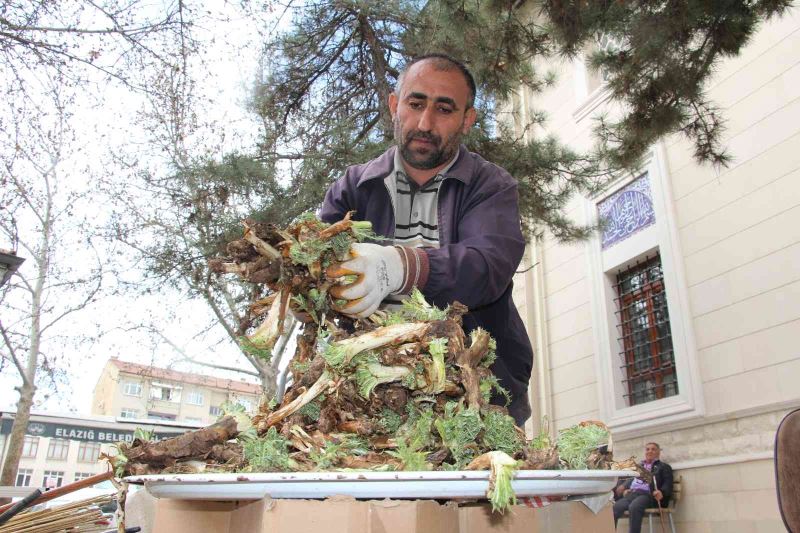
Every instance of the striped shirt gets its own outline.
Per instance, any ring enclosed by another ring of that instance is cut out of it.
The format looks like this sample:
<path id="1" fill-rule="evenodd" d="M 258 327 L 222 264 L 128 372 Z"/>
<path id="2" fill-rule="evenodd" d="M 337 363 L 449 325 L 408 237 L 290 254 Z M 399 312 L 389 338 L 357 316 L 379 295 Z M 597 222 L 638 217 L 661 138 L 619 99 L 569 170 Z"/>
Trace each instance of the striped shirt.
<path id="1" fill-rule="evenodd" d="M 395 231 L 394 244 L 413 248 L 420 247 L 439 248 L 438 216 L 438 193 L 445 174 L 454 164 L 458 154 L 438 173 L 421 187 L 405 173 L 399 149 L 395 151 L 394 170 L 383 180 L 391 196 L 395 217 Z M 397 304 L 406 298 L 400 295 L 390 295 L 384 302 L 390 304 Z"/>
<path id="2" fill-rule="evenodd" d="M 403 246 L 416 247 L 431 247 L 438 248 L 439 244 L 438 219 L 438 196 L 439 188 L 444 178 L 443 174 L 454 164 L 456 157 L 452 159 L 448 165 L 422 186 L 417 185 L 404 171 L 399 149 L 395 152 L 394 169 L 385 180 L 387 188 L 392 196 L 395 218 L 395 233 L 394 244 Z"/>

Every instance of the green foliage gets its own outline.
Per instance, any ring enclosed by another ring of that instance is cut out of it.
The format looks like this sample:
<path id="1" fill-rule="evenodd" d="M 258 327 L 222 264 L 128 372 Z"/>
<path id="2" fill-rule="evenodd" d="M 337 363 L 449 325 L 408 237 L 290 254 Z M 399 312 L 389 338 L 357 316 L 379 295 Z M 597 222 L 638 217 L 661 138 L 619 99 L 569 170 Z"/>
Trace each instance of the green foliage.
<path id="1" fill-rule="evenodd" d="M 737 55 L 763 21 L 784 13 L 793 2 L 789 0 L 725 0 L 717 2 L 688 2 L 684 0 L 567 3 L 556 0 L 547 0 L 541 3 L 544 11 L 552 23 L 552 32 L 563 53 L 574 55 L 594 45 L 593 37 L 600 34 L 609 37 L 620 44 L 605 50 L 598 49 L 591 58 L 592 67 L 605 71 L 613 97 L 624 103 L 628 111 L 618 122 L 600 124 L 600 138 L 614 144 L 616 149 L 611 158 L 625 166 L 659 138 L 678 130 L 695 142 L 695 159 L 725 165 L 730 159 L 719 144 L 722 125 L 718 110 L 705 96 L 704 86 L 722 59 Z"/>
<path id="2" fill-rule="evenodd" d="M 671 132 L 682 132 L 695 142 L 697 160 L 723 163 L 728 159 L 718 146 L 721 126 L 717 110 L 704 96 L 704 86 L 721 58 L 737 54 L 762 21 L 786 12 L 791 0 L 726 0 L 719 2 L 688 2 L 684 0 L 612 2 L 567 2 L 548 0 L 538 3 L 462 0 L 380 3 L 313 0 L 298 8 L 291 28 L 266 46 L 264 56 L 271 74 L 257 89 L 253 105 L 267 126 L 262 145 L 263 157 L 274 165 L 283 158 L 298 161 L 290 187 L 293 197 L 284 199 L 289 209 L 296 205 L 317 206 L 329 181 L 341 175 L 346 165 L 369 160 L 388 146 L 393 124 L 384 103 L 409 59 L 428 52 L 445 52 L 465 61 L 478 81 L 478 125 L 465 141 L 469 148 L 500 164 L 520 180 L 520 208 L 528 229 L 546 227 L 563 240 L 584 238 L 594 229 L 573 224 L 562 212 L 566 204 L 575 193 L 590 193 L 605 185 L 614 173 L 635 167 L 654 141 Z M 555 75 L 535 66 L 594 49 L 598 35 L 609 35 L 623 46 L 594 54 L 591 64 L 604 70 L 614 97 L 625 105 L 621 120 L 601 125 L 597 149 L 583 154 L 572 151 L 553 138 L 529 134 L 547 120 L 544 112 L 533 110 L 526 116 L 503 116 L 501 102 L 509 101 L 522 85 L 534 95 L 551 86 Z M 515 122 L 513 132 L 502 124 Z"/>
<path id="3" fill-rule="evenodd" d="M 397 449 L 388 451 L 388 454 L 399 459 L 402 463 L 402 469 L 405 471 L 426 471 L 431 469 L 431 465 L 427 461 L 427 453 L 411 446 L 405 441 L 402 440 L 398 442 Z"/>
<path id="4" fill-rule="evenodd" d="M 125 477 L 126 473 L 126 467 L 128 462 L 128 458 L 124 454 L 120 446 L 120 442 L 113 445 L 116 448 L 117 452 L 113 457 L 113 462 L 115 475 L 117 478 L 121 478 Z"/>
<path id="5" fill-rule="evenodd" d="M 357 353 L 349 363 L 348 372 L 352 368 L 352 373 L 357 387 L 360 393 L 364 398 L 368 398 L 376 386 L 380 384 L 398 381 L 402 381 L 413 372 L 406 366 L 390 366 L 382 365 L 379 360 L 377 354 L 371 351 Z"/>
<path id="6" fill-rule="evenodd" d="M 309 314 L 316 323 L 319 323 L 321 314 L 325 312 L 328 308 L 327 296 L 327 292 L 321 291 L 316 288 L 312 288 L 307 293 L 308 297 L 307 298 L 301 294 L 293 295 L 292 299 L 300 310 L 304 311 Z"/>
<path id="7" fill-rule="evenodd" d="M 389 325 L 413 321 L 445 320 L 447 316 L 447 312 L 429 304 L 418 289 L 414 288 L 408 298 L 404 299 L 400 308 L 389 312 L 381 325 Z"/>
<path id="8" fill-rule="evenodd" d="M 403 469 L 407 471 L 417 471 L 430 470 L 431 466 L 427 461 L 427 452 L 422 451 L 433 443 L 432 433 L 434 422 L 434 415 L 432 410 L 419 410 L 409 401 L 407 408 L 409 415 L 405 423 L 399 428 L 396 439 L 398 446 L 397 450 L 388 453 L 401 460 L 403 464 Z"/>
<path id="9" fill-rule="evenodd" d="M 306 417 L 312 421 L 316 423 L 319 419 L 322 405 L 325 399 L 325 395 L 321 394 L 312 401 L 306 404 L 299 409 L 298 413 Z"/>
<path id="10" fill-rule="evenodd" d="M 310 361 L 300 361 L 296 359 L 292 359 L 289 363 L 289 368 L 293 374 L 301 374 L 307 372 L 310 367 Z"/>
<path id="11" fill-rule="evenodd" d="M 484 431 L 482 436 L 482 440 L 485 447 L 490 450 L 495 450 L 504 452 L 512 456 L 521 450 L 524 443 L 524 438 L 517 430 L 515 424 L 514 419 L 508 415 L 490 409 L 483 417 Z"/>
<path id="12" fill-rule="evenodd" d="M 331 250 L 338 261 L 343 261 L 347 259 L 352 242 L 349 236 L 344 233 L 339 233 L 330 239 Z"/>
<path id="13" fill-rule="evenodd" d="M 446 381 L 446 375 L 445 356 L 447 353 L 447 348 L 448 338 L 435 338 L 429 342 L 428 349 L 431 359 L 431 363 L 429 367 L 428 378 L 428 383 L 425 391 L 434 394 L 442 392 L 444 389 Z"/>
<path id="14" fill-rule="evenodd" d="M 608 442 L 609 434 L 607 430 L 599 426 L 592 424 L 582 425 L 577 425 L 560 431 L 557 439 L 557 443 L 560 459 L 565 462 L 570 469 L 583 469 L 587 468 L 586 460 L 593 449 Z"/>
<path id="15" fill-rule="evenodd" d="M 314 238 L 293 242 L 289 249 L 289 257 L 295 263 L 310 266 L 317 262 L 325 266 L 331 263 L 331 253 L 337 261 L 344 260 L 349 252 L 352 243 L 376 238 L 370 221 L 352 221 L 349 231 L 342 231 L 330 238 L 324 240 Z M 319 222 L 314 213 L 310 212 L 299 217 L 299 222 L 307 222 L 311 221 L 322 229 L 330 225 Z"/>
<path id="16" fill-rule="evenodd" d="M 337 371 L 342 371 L 348 362 L 348 352 L 344 347 L 333 344 L 329 344 L 322 353 L 322 355 L 326 362 L 327 366 Z"/>
<path id="17" fill-rule="evenodd" d="M 142 442 L 151 442 L 155 437 L 154 430 L 148 430 L 143 428 L 137 427 L 134 431 L 134 440 L 138 439 Z"/>
<path id="18" fill-rule="evenodd" d="M 543 450 L 547 450 L 551 448 L 553 444 L 549 431 L 549 421 L 546 415 L 541 420 L 540 430 L 539 434 L 528 442 L 528 446 L 532 451 Z"/>
<path id="19" fill-rule="evenodd" d="M 324 447 L 320 449 L 314 449 L 309 453 L 309 457 L 319 470 L 328 470 L 334 467 L 338 462 L 340 460 L 347 455 L 346 451 L 341 443 L 328 441 Z"/>
<path id="20" fill-rule="evenodd" d="M 226 416 L 232 416 L 236 421 L 239 432 L 237 439 L 241 441 L 249 439 L 257 438 L 256 429 L 252 425 L 252 421 L 244 406 L 237 402 L 225 401 L 220 406 L 222 412 L 219 418 L 220 419 Z"/>
<path id="21" fill-rule="evenodd" d="M 497 357 L 496 350 L 497 349 L 496 340 L 492 337 L 490 337 L 488 349 L 487 353 L 484 357 L 480 362 L 480 366 L 488 368 L 494 363 Z"/>
<path id="22" fill-rule="evenodd" d="M 491 486 L 488 492 L 488 496 L 491 503 L 493 512 L 503 512 L 510 506 L 516 504 L 516 496 L 511 484 L 514 474 L 518 468 L 518 463 L 506 454 L 498 451 L 491 452 Z"/>
<path id="23" fill-rule="evenodd" d="M 355 239 L 360 242 L 375 240 L 377 237 L 373 230 L 371 221 L 353 221 L 351 227 L 351 231 Z"/>
<path id="24" fill-rule="evenodd" d="M 287 439 L 278 433 L 275 427 L 271 427 L 262 437 L 247 440 L 243 444 L 243 454 L 248 465 L 245 471 L 254 472 L 289 471 L 296 469 L 298 465 L 290 458 L 288 450 L 290 444 Z"/>
<path id="25" fill-rule="evenodd" d="M 379 420 L 379 424 L 383 432 L 392 435 L 396 433 L 402 424 L 403 420 L 402 416 L 391 409 L 384 407 L 381 412 Z"/>
<path id="26" fill-rule="evenodd" d="M 504 397 L 506 407 L 511 401 L 510 393 L 499 384 L 498 378 L 495 375 L 491 374 L 480 380 L 479 386 L 482 398 L 485 403 L 489 403 L 494 393 L 496 393 Z"/>
<path id="27" fill-rule="evenodd" d="M 421 410 L 416 408 L 412 402 L 407 403 L 408 417 L 405 423 L 398 431 L 399 440 L 404 441 L 412 450 L 418 450 L 430 446 L 433 441 L 432 433 L 434 422 L 434 415 L 432 410 L 428 409 Z"/>
<path id="28" fill-rule="evenodd" d="M 429 304 L 425 299 L 421 292 L 416 288 L 414 288 L 407 299 L 403 300 L 402 305 L 402 313 L 407 320 L 425 321 L 442 320 L 446 319 L 446 310 L 439 309 Z"/>
<path id="29" fill-rule="evenodd" d="M 309 266 L 316 262 L 320 261 L 323 253 L 331 247 L 328 242 L 315 239 L 310 239 L 305 241 L 293 243 L 289 250 L 289 258 L 295 263 Z"/>
<path id="30" fill-rule="evenodd" d="M 272 356 L 272 352 L 271 348 L 264 347 L 256 342 L 254 342 L 246 337 L 242 336 L 237 339 L 242 352 L 267 362 L 271 361 Z"/>
<path id="31" fill-rule="evenodd" d="M 444 446 L 449 449 L 454 461 L 454 465 L 461 469 L 476 455 L 476 443 L 483 426 L 479 412 L 475 409 L 466 408 L 455 402 L 449 402 L 445 407 L 444 417 L 435 419 L 435 426 L 442 440 Z"/>

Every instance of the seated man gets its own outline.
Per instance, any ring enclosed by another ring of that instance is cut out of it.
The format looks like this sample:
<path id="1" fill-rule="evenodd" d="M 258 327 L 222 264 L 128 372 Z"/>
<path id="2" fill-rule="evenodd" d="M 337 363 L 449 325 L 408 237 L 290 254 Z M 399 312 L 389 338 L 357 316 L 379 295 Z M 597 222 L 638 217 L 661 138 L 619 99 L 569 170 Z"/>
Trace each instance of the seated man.
<path id="1" fill-rule="evenodd" d="M 626 510 L 630 512 L 629 527 L 629 533 L 640 533 L 645 509 L 651 507 L 667 507 L 672 494 L 673 480 L 673 473 L 670 465 L 660 461 L 660 447 L 657 443 L 651 442 L 646 444 L 645 451 L 645 458 L 640 465 L 652 474 L 652 481 L 648 483 L 639 478 L 635 478 L 615 488 L 616 501 L 613 509 L 614 513 L 615 527 L 619 518 L 623 515 Z"/>

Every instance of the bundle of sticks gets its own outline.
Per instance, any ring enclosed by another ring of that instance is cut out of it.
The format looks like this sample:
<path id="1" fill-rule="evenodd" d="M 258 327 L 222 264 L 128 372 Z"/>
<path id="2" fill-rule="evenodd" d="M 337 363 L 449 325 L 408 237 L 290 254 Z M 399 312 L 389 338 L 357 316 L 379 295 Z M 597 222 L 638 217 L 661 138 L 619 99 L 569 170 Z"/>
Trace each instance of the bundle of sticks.
<path id="1" fill-rule="evenodd" d="M 23 512 L 13 517 L 0 528 L 0 533 L 20 533 L 24 532 L 47 533 L 52 533 L 68 531 L 73 532 L 91 532 L 104 531 L 108 529 L 108 525 L 100 506 L 111 502 L 116 497 L 115 493 L 74 502 L 51 508 Z"/>

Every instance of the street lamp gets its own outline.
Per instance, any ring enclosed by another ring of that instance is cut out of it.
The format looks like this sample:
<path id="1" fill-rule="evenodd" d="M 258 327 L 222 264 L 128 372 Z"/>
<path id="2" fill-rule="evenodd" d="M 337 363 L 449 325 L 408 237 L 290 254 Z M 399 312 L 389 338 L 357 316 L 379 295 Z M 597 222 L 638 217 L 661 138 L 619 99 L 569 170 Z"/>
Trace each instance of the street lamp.
<path id="1" fill-rule="evenodd" d="M 11 251 L 0 249 L 0 286 L 4 285 L 17 269 L 26 259 L 19 257 Z"/>

